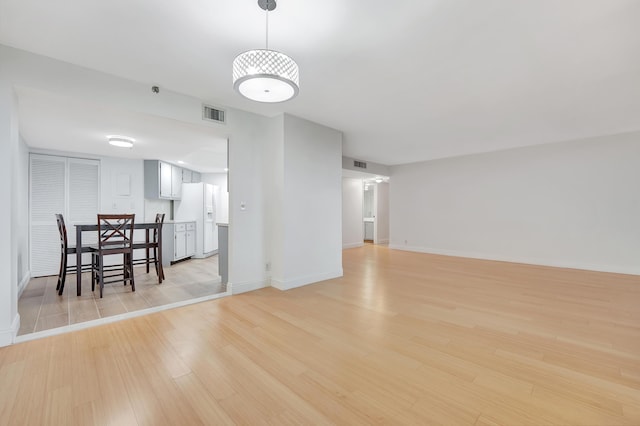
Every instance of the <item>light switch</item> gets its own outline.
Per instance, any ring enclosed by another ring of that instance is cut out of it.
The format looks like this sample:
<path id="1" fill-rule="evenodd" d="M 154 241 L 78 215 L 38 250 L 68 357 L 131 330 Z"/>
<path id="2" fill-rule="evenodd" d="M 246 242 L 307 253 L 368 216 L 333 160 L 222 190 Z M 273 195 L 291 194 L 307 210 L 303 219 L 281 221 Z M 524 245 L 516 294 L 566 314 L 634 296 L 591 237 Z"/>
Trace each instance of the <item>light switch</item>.
<path id="1" fill-rule="evenodd" d="M 240 201 L 240 210 L 244 211 L 245 209 L 246 211 L 246 204 L 243 200 L 241 203 Z"/>

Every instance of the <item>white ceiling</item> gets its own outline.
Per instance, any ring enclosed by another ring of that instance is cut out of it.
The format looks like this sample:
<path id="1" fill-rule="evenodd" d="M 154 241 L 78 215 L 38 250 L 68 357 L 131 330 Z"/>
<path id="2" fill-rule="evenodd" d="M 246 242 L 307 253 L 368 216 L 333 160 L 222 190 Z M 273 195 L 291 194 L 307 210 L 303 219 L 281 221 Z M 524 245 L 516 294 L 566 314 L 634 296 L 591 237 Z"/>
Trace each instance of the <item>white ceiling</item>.
<path id="1" fill-rule="evenodd" d="M 179 166 L 202 172 L 223 172 L 227 164 L 227 141 L 225 137 L 218 136 L 211 127 L 197 125 L 86 102 L 32 89 L 18 88 L 20 125 L 21 135 L 30 147 L 35 148 L 116 157 L 142 159 L 158 159 L 174 163 L 185 162 Z M 114 147 L 108 144 L 106 135 L 121 135 L 135 137 L 134 147 L 130 149 Z"/>
<path id="2" fill-rule="evenodd" d="M 261 105 L 242 99 L 231 87 L 231 62 L 238 53 L 264 45 L 264 14 L 253 0 L 193 0 L 186 2 L 147 0 L 56 0 L 0 0 L 0 43 L 202 98 L 206 101 L 270 115 L 285 111 L 344 131 L 344 155 L 390 165 L 586 137 L 640 130 L 640 0 L 400 0 L 396 1 L 278 0 L 278 7 L 270 16 L 270 47 L 292 56 L 300 66 L 300 94 L 295 100 L 279 105 Z"/>

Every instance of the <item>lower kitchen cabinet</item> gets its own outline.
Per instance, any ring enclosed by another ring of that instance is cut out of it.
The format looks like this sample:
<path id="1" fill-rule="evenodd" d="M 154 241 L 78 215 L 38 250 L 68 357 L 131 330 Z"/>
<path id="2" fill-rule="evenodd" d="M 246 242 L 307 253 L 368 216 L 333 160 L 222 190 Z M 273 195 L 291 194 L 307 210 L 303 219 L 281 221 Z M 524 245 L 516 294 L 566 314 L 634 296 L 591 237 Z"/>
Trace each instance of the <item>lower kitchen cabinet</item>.
<path id="1" fill-rule="evenodd" d="M 196 222 L 165 222 L 163 227 L 162 242 L 162 261 L 163 265 L 169 265 L 173 262 L 187 258 L 195 255 L 196 249 Z"/>

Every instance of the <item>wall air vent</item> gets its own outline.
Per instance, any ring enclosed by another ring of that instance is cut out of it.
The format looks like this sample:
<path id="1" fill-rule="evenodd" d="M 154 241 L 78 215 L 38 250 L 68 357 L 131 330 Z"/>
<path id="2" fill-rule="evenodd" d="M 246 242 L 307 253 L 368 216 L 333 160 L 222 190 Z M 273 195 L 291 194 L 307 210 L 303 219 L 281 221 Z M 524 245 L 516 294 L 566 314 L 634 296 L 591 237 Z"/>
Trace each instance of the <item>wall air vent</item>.
<path id="1" fill-rule="evenodd" d="M 226 120 L 225 111 L 211 106 L 203 105 L 203 120 L 215 122 L 224 124 Z"/>
<path id="2" fill-rule="evenodd" d="M 354 167 L 356 167 L 366 169 L 367 167 L 367 163 L 362 161 L 354 160 Z"/>

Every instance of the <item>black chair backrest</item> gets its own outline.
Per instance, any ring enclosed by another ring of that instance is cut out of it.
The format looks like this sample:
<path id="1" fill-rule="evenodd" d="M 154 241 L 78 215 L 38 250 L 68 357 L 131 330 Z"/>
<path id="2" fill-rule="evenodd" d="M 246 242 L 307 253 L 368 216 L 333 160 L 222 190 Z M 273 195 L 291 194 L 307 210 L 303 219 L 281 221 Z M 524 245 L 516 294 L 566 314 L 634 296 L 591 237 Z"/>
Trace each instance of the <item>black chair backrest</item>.
<path id="1" fill-rule="evenodd" d="M 105 250 L 127 250 L 131 249 L 133 240 L 134 218 L 135 214 L 97 214 L 99 242 L 98 247 L 100 251 Z"/>
<path id="2" fill-rule="evenodd" d="M 61 246 L 63 252 L 66 252 L 68 246 L 67 233 L 66 227 L 63 216 L 62 214 L 55 214 L 57 223 L 58 230 L 59 230 Z"/>
<path id="3" fill-rule="evenodd" d="M 164 221 L 165 215 L 164 213 L 158 213 L 156 214 L 155 223 L 160 225 L 158 226 L 162 227 Z M 158 232 L 158 227 L 155 227 L 157 228 L 154 228 L 153 238 L 153 242 L 157 242 Z"/>

